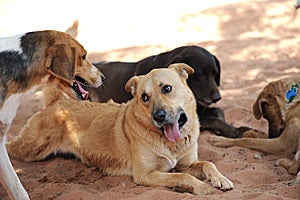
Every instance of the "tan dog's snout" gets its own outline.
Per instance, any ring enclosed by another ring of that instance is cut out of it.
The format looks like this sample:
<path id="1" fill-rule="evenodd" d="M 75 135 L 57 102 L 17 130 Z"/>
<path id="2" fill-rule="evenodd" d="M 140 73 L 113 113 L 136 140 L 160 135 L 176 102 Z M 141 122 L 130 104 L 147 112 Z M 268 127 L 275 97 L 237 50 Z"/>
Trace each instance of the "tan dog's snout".
<path id="1" fill-rule="evenodd" d="M 177 112 L 173 114 L 165 109 L 154 109 L 152 113 L 152 118 L 154 125 L 158 128 L 160 128 L 169 141 L 174 142 L 175 142 L 181 138 L 180 130 L 187 121 L 187 116 L 183 109 L 179 108 Z"/>
<path id="2" fill-rule="evenodd" d="M 187 117 L 183 109 L 181 108 L 180 108 L 178 113 L 173 117 L 169 112 L 163 109 L 158 109 L 153 111 L 152 117 L 154 121 L 157 126 L 157 127 L 161 127 L 164 123 L 174 123 L 178 122 L 180 129 L 187 121 Z"/>

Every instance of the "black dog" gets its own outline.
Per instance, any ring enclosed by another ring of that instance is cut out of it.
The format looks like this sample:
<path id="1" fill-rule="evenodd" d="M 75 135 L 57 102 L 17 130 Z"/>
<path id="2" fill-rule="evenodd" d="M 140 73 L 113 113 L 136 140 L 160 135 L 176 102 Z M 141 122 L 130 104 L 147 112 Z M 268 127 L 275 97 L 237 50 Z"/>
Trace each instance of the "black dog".
<path id="1" fill-rule="evenodd" d="M 194 94 L 197 101 L 197 111 L 201 124 L 201 130 L 208 130 L 212 131 L 216 134 L 234 138 L 242 136 L 243 132 L 250 129 L 244 127 L 237 129 L 231 126 L 225 122 L 223 110 L 216 108 L 212 108 L 208 107 L 210 104 L 215 103 L 221 99 L 221 96 L 218 87 L 220 84 L 220 72 L 221 72 L 219 60 L 209 52 L 203 48 L 196 46 L 182 46 L 171 51 L 148 57 L 137 62 L 105 62 L 93 63 L 96 67 L 102 71 L 105 75 L 107 77 L 103 84 L 103 86 L 96 89 L 88 88 L 90 95 L 92 101 L 105 102 L 112 98 L 117 103 L 125 102 L 132 98 L 131 94 L 125 91 L 124 87 L 126 83 L 132 76 L 146 74 L 154 68 L 160 68 L 167 67 L 171 64 L 176 63 L 186 63 L 194 69 L 195 73 L 188 78 L 187 82 Z"/>

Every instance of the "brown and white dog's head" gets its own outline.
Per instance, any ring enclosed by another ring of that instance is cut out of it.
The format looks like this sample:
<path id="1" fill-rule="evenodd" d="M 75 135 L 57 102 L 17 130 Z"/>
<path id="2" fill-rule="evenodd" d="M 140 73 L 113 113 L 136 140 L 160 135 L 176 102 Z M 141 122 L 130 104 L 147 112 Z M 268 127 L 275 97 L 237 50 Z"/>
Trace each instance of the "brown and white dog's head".
<path id="1" fill-rule="evenodd" d="M 300 77 L 294 77 L 290 78 L 287 78 L 276 81 L 271 82 L 266 86 L 264 88 L 258 97 L 253 105 L 253 112 L 256 119 L 261 119 L 261 117 L 265 118 L 268 122 L 269 126 L 269 138 L 275 138 L 281 135 L 285 127 L 288 114 L 290 105 L 291 107 L 295 102 L 299 101 L 300 94 L 296 95 L 294 101 L 290 102 L 289 96 L 287 99 L 287 94 L 292 88 L 300 79 Z"/>
<path id="2" fill-rule="evenodd" d="M 133 101 L 137 104 L 137 111 L 139 116 L 139 120 L 143 121 L 148 124 L 151 123 L 155 129 L 161 133 L 171 142 L 175 142 L 183 137 L 180 130 L 187 122 L 191 118 L 197 118 L 196 111 L 196 103 L 192 92 L 187 85 L 186 80 L 189 74 L 194 72 L 191 67 L 182 63 L 170 65 L 168 68 L 155 69 L 146 75 L 136 76 L 132 77 L 127 83 L 125 87 L 127 91 L 131 93 L 134 97 Z"/>
<path id="3" fill-rule="evenodd" d="M 80 84 L 87 86 L 96 87 L 101 86 L 104 75 L 100 71 L 87 60 L 87 52 L 79 42 L 69 35 L 70 34 L 54 31 L 49 31 L 49 38 L 54 38 L 51 44 L 46 51 L 45 55 L 46 57 L 45 62 L 45 66 L 50 74 L 57 78 L 62 80 L 74 87 L 75 91 L 80 94 L 79 98 L 86 99 L 87 93 L 81 86 Z"/>

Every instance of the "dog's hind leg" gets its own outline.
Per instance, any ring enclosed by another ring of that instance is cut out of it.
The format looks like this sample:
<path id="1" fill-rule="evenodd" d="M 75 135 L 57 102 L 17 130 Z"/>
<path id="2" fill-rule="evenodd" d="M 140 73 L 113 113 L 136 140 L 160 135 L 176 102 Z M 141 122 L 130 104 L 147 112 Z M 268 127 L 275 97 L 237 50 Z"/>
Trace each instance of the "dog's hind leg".
<path id="1" fill-rule="evenodd" d="M 9 159 L 5 145 L 6 139 L 6 133 L 7 133 L 9 129 L 9 125 L 5 124 L 3 124 L 0 120 L 0 181 L 8 193 L 11 199 L 20 200 L 29 200 L 29 197 L 26 191 L 22 185 Z"/>
<path id="2" fill-rule="evenodd" d="M 278 166 L 281 166 L 287 169 L 287 171 L 291 174 L 297 174 L 298 172 L 297 178 L 299 175 L 298 171 L 300 170 L 300 138 L 299 136 L 298 143 L 298 149 L 295 155 L 293 160 L 292 160 L 285 158 L 277 160 L 275 164 Z"/>
<path id="3" fill-rule="evenodd" d="M 40 119 L 45 119 L 45 116 L 42 116 L 40 111 L 32 117 L 29 120 L 23 128 L 19 136 L 12 141 L 9 141 L 6 145 L 7 150 L 10 156 L 14 158 L 28 162 L 43 160 L 44 159 L 51 154 L 57 152 L 61 143 L 62 135 L 60 134 L 62 131 L 53 127 L 48 127 L 47 123 L 44 123 L 45 120 L 37 120 Z"/>

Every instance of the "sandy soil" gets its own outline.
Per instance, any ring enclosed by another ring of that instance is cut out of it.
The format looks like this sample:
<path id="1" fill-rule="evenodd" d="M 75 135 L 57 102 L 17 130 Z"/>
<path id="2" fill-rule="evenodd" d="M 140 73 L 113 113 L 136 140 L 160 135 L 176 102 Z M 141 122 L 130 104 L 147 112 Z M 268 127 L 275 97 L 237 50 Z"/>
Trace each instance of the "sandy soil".
<path id="1" fill-rule="evenodd" d="M 245 2 L 211 8 L 198 13 L 187 13 L 182 18 L 181 30 L 195 29 L 199 28 L 199 32 L 205 31 L 206 27 L 201 24 L 207 19 L 218 18 L 218 28 L 219 32 L 214 39 L 199 42 L 185 43 L 202 46 L 210 51 L 218 57 L 221 63 L 222 71 L 222 77 L 220 89 L 223 99 L 215 105 L 224 109 L 227 122 L 235 126 L 248 126 L 267 132 L 267 122 L 263 120 L 257 121 L 252 114 L 252 104 L 263 87 L 270 81 L 300 73 L 300 51 L 299 47 L 300 41 L 299 33 L 300 17 L 293 19 L 293 0 L 283 0 L 271 1 L 263 0 Z M 226 148 L 215 148 L 206 141 L 211 132 L 202 132 L 199 141 L 199 159 L 212 161 L 222 173 L 234 182 L 235 186 L 233 190 L 212 195 L 208 195 L 199 197 L 188 193 L 177 193 L 170 189 L 162 187 L 146 187 L 135 184 L 132 177 L 122 176 L 107 176 L 94 167 L 89 168 L 74 158 L 52 158 L 42 162 L 26 163 L 11 159 L 16 171 L 32 199 L 46 200 L 55 199 L 59 200 L 66 199 L 82 200 L 103 199 L 161 199 L 165 200 L 194 199 L 261 199 L 265 200 L 300 199 L 300 185 L 296 186 L 292 185 L 295 177 L 288 174 L 284 168 L 274 166 L 275 160 L 282 157 L 259 153 L 255 151 L 238 147 Z M 169 50 L 174 47 L 160 45 L 150 45 L 146 46 L 137 46 L 105 52 L 90 52 L 89 56 L 92 61 L 109 60 L 118 60 L 129 61 L 138 60 L 147 56 Z M 31 99 L 23 103 L 9 133 L 8 138 L 18 134 L 21 128 L 29 117 L 41 108 L 40 93 L 38 93 Z M 9 199 L 4 189 L 0 186 L 0 199 Z"/>

